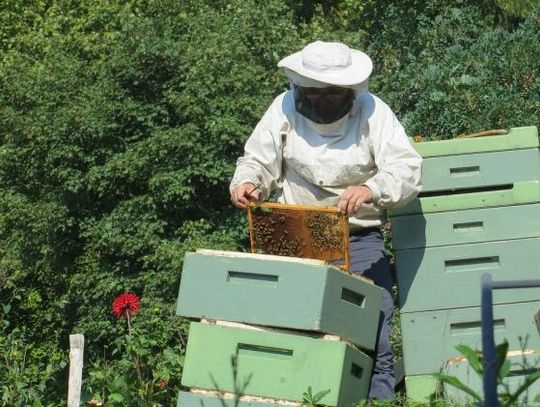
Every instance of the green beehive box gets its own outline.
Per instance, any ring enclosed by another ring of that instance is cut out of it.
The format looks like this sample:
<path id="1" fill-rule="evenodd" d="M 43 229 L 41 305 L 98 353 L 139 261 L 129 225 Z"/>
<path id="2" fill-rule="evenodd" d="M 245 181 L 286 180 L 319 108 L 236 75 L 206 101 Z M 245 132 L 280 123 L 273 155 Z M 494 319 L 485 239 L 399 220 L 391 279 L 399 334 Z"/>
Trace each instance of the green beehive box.
<path id="1" fill-rule="evenodd" d="M 539 180 L 540 176 L 540 156 L 538 148 L 533 149 L 459 155 L 443 157 L 425 158 L 422 164 L 422 194 L 440 191 L 452 191 L 468 189 L 499 188 L 510 186 L 517 181 Z"/>
<path id="2" fill-rule="evenodd" d="M 393 238 L 392 242 L 394 250 L 464 244 L 539 237 L 540 233 L 540 203 L 529 205 L 522 205 L 493 208 L 404 216 L 393 218 L 392 223 Z"/>
<path id="3" fill-rule="evenodd" d="M 473 402 L 472 397 L 452 386 L 438 382 L 432 375 L 412 375 L 405 378 L 406 395 L 408 400 L 427 403 L 437 391 L 439 399 L 444 392 L 444 398 L 448 400 L 454 405 L 469 405 Z M 524 353 L 517 351 L 508 353 L 507 359 L 511 364 L 510 372 L 504 380 L 504 385 L 499 385 L 497 390 L 499 394 L 509 392 L 514 393 L 524 381 L 526 376 L 540 369 L 540 351 L 531 350 Z M 482 378 L 470 368 L 468 362 L 461 358 L 448 364 L 442 369 L 442 373 L 455 377 L 478 394 L 483 398 L 483 387 Z M 534 401 L 540 393 L 540 379 L 518 398 L 519 405 L 538 405 Z"/>
<path id="4" fill-rule="evenodd" d="M 267 407 L 272 406 L 277 407 L 282 406 L 296 406 L 300 407 L 300 403 L 281 403 L 278 401 L 272 402 L 268 401 L 266 402 L 249 400 L 249 397 L 239 396 L 241 395 L 235 395 L 231 397 L 227 396 L 223 396 L 219 397 L 214 395 L 209 395 L 198 393 L 194 393 L 182 391 L 179 395 L 177 407 Z"/>
<path id="5" fill-rule="evenodd" d="M 414 143 L 414 147 L 423 156 L 422 172 L 423 194 L 447 191 L 453 191 L 472 188 L 501 187 L 512 184 L 517 181 L 538 180 L 540 176 L 540 160 L 538 136 L 536 127 L 512 128 L 507 135 L 472 138 L 457 138 L 450 140 L 443 140 Z"/>
<path id="6" fill-rule="evenodd" d="M 382 293 L 381 289 L 365 279 L 345 273 L 338 268 L 319 260 L 299 259 L 281 256 L 203 250 L 196 253 L 188 253 L 185 257 L 177 305 L 177 315 L 193 318 L 206 318 L 276 327 L 313 331 L 337 335 L 367 349 L 373 349 L 375 345 Z"/>
<path id="7" fill-rule="evenodd" d="M 489 272 L 494 280 L 535 279 L 539 277 L 540 253 L 540 238 L 534 238 L 451 246 L 397 250 L 395 252 L 399 298 L 401 312 L 411 312 L 463 307 L 480 305 L 480 280 L 482 274 Z M 525 289 L 523 290 L 501 290 L 494 294 L 494 303 L 505 303 L 540 300 L 540 289 Z"/>
<path id="8" fill-rule="evenodd" d="M 535 351 L 531 350 L 526 352 L 515 351 L 508 354 L 506 359 L 511 363 L 510 372 L 503 382 L 504 386 L 500 384 L 497 389 L 498 393 L 514 393 L 525 381 L 526 376 L 536 372 L 540 371 L 540 350 Z M 482 397 L 483 395 L 483 385 L 482 378 L 472 369 L 467 361 L 462 360 L 454 363 L 450 363 L 444 368 L 444 373 L 456 377 L 462 382 Z M 521 406 L 540 405 L 540 400 L 534 402 L 536 396 L 540 396 L 540 380 L 538 380 L 531 386 L 517 399 Z M 460 405 L 466 405 L 472 402 L 472 397 L 454 387 L 444 384 L 444 393 L 447 398 Z"/>
<path id="9" fill-rule="evenodd" d="M 428 403 L 432 397 L 436 392 L 436 398 L 441 398 L 442 386 L 435 377 L 430 374 L 425 374 L 423 375 L 412 375 L 406 376 L 404 381 L 405 385 L 407 399 L 414 402 Z"/>
<path id="10" fill-rule="evenodd" d="M 403 249 L 472 243 L 535 237 L 540 237 L 540 182 L 518 182 L 513 189 L 504 191 L 494 191 L 424 198 L 419 198 L 419 203 L 423 208 L 423 213 L 416 212 L 400 215 L 403 211 L 394 211 L 391 215 L 393 238 L 393 249 Z"/>
<path id="11" fill-rule="evenodd" d="M 448 360 L 461 356 L 454 346 L 465 344 L 474 349 L 481 349 L 481 314 L 480 307 L 470 307 L 424 312 L 402 313 L 400 317 L 405 375 L 419 375 L 439 372 Z M 540 307 L 539 301 L 493 305 L 495 343 L 501 343 L 505 338 L 509 342 L 510 350 L 533 349 L 540 349 L 540 340 L 534 321 L 534 315 Z M 524 291 L 524 288 L 516 291 Z"/>
<path id="12" fill-rule="evenodd" d="M 540 194 L 540 183 L 537 179 L 536 181 L 522 181 L 514 183 L 512 188 L 506 189 L 486 191 L 480 191 L 437 196 L 433 196 L 417 198 L 404 207 L 393 209 L 390 214 L 393 221 L 400 216 L 419 214 L 428 214 L 446 212 L 500 207 L 513 205 L 517 203 L 521 205 L 538 203 Z"/>
<path id="13" fill-rule="evenodd" d="M 202 324 L 193 322 L 190 329 L 182 379 L 182 385 L 193 388 L 223 391 L 232 393 L 282 399 L 294 401 L 302 401 L 303 394 L 310 385 L 314 392 L 330 390 L 319 402 L 329 406 L 351 407 L 361 400 L 366 398 L 370 381 L 372 361 L 368 356 L 345 342 L 317 339 L 305 336 Z"/>

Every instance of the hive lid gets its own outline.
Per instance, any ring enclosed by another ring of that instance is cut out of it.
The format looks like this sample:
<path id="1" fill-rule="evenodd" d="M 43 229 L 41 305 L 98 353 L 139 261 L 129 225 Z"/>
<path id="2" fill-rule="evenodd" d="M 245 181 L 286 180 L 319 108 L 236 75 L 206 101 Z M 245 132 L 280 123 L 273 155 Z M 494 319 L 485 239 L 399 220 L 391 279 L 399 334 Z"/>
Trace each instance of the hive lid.
<path id="1" fill-rule="evenodd" d="M 465 136 L 447 140 L 423 141 L 413 141 L 413 145 L 417 152 L 424 158 L 454 155 L 522 149 L 539 147 L 538 132 L 535 126 L 512 128 L 507 131 L 496 131 L 494 136 L 494 132 L 484 132 L 488 135 L 475 137 L 471 137 Z"/>

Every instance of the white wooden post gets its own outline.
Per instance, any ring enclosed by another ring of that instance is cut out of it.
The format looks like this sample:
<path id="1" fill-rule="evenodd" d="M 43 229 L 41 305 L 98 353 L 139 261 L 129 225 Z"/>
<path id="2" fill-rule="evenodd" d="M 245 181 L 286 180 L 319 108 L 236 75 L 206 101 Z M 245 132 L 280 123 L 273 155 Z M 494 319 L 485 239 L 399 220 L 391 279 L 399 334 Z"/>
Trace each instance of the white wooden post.
<path id="1" fill-rule="evenodd" d="M 80 401 L 82 381 L 83 358 L 84 350 L 84 335 L 80 334 L 74 334 L 69 336 L 70 342 L 70 354 L 69 352 L 70 359 L 68 389 L 68 394 L 67 407 L 80 407 Z"/>

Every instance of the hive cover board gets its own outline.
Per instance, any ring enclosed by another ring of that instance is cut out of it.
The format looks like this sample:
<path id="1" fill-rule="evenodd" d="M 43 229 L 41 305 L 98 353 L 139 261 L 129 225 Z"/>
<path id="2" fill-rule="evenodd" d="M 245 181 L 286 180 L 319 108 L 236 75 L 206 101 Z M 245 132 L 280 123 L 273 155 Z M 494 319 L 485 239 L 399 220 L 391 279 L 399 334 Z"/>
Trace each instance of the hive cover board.
<path id="1" fill-rule="evenodd" d="M 382 289 L 361 277 L 347 273 L 320 260 L 294 258 L 281 256 L 209 250 L 200 250 L 185 255 L 176 314 L 191 318 L 206 318 L 291 329 L 312 331 L 340 336 L 363 348 L 374 349 L 382 294 Z"/>
<path id="2" fill-rule="evenodd" d="M 349 240 L 348 218 L 337 210 L 337 208 L 269 203 L 248 205 L 248 218 L 250 230 L 251 253 L 259 253 L 304 258 L 319 259 L 338 264 L 347 271 L 350 267 L 349 262 Z"/>
<path id="3" fill-rule="evenodd" d="M 322 405 L 345 407 L 353 406 L 367 397 L 371 374 L 372 360 L 369 356 L 343 341 L 317 339 L 306 336 L 227 327 L 192 322 L 190 327 L 182 381 L 182 385 L 192 388 L 220 391 L 271 398 L 276 398 L 302 402 L 303 394 L 310 385 L 315 392 L 330 390 L 320 401 Z"/>
<path id="4" fill-rule="evenodd" d="M 506 134 L 494 135 L 482 137 L 457 137 L 452 139 L 416 142 L 413 145 L 417 152 L 424 158 L 440 157 L 444 156 L 470 154 L 501 151 L 530 149 L 539 147 L 538 132 L 536 126 L 526 126 L 528 127 L 510 128 Z"/>

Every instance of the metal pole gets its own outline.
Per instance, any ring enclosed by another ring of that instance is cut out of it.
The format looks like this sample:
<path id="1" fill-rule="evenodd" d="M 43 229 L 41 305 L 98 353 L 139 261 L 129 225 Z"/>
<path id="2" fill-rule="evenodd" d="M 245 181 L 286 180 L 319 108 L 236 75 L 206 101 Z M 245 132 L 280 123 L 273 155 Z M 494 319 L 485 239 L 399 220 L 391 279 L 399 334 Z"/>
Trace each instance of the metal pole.
<path id="1" fill-rule="evenodd" d="M 519 280 L 517 281 L 496 281 L 492 282 L 492 288 L 495 289 L 522 288 L 540 287 L 540 280 Z"/>
<path id="2" fill-rule="evenodd" d="M 482 332 L 483 363 L 484 371 L 483 381 L 484 399 L 484 407 L 498 407 L 499 405 L 497 394 L 497 379 L 496 350 L 493 331 L 492 285 L 492 279 L 490 273 L 484 273 L 481 278 L 481 310 Z"/>

